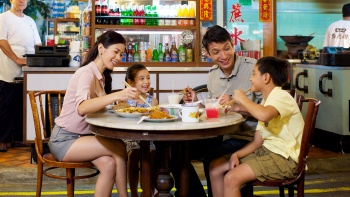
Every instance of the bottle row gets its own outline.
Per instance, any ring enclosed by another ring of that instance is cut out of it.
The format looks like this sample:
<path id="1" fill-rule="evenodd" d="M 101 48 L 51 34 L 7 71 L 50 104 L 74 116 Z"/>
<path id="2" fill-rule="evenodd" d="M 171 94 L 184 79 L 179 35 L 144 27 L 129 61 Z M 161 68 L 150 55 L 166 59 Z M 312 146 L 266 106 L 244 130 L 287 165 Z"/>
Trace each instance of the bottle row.
<path id="1" fill-rule="evenodd" d="M 170 48 L 167 42 L 163 47 L 163 43 L 158 43 L 158 49 L 155 47 L 152 48 L 151 44 L 146 42 L 134 43 L 129 43 L 127 48 L 123 55 L 121 62 L 193 62 L 193 50 L 191 44 L 184 45 L 180 44 L 179 48 L 177 49 L 174 36 Z"/>
<path id="2" fill-rule="evenodd" d="M 96 0 L 95 4 L 96 22 L 98 24 L 126 25 L 130 25 L 167 26 L 193 26 L 195 23 L 195 10 L 194 6 L 190 5 L 133 5 L 131 4 L 121 5 L 116 2 L 114 3 L 110 1 L 110 5 L 107 5 L 107 1 L 103 0 L 101 5 L 99 1 L 100 0 Z M 98 16 L 111 16 L 114 18 L 101 18 Z"/>
<path id="3" fill-rule="evenodd" d="M 194 26 L 195 22 L 194 18 L 163 18 L 157 17 L 159 18 L 133 17 L 98 17 L 97 15 L 95 23 L 97 24 L 112 25 L 136 25 L 157 26 Z"/>

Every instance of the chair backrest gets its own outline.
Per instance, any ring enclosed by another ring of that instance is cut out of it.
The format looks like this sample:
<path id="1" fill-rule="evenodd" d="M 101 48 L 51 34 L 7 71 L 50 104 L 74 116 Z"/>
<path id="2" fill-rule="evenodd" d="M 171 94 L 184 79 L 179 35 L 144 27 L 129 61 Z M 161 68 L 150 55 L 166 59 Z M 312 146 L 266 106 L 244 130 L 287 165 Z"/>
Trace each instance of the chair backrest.
<path id="1" fill-rule="evenodd" d="M 310 141 L 312 138 L 315 129 L 315 125 L 318 111 L 321 101 L 318 100 L 313 98 L 304 98 L 304 96 L 300 95 L 298 95 L 297 100 L 300 110 L 302 110 L 302 106 L 304 103 L 308 103 L 308 106 L 305 118 L 305 123 L 303 131 L 301 145 L 299 159 L 299 165 L 298 169 L 299 175 L 305 169 L 306 165 L 306 161 L 308 154 L 310 145 Z"/>
<path id="2" fill-rule="evenodd" d="M 50 90 L 46 91 L 28 91 L 31 106 L 35 129 L 35 142 L 38 154 L 43 155 L 43 140 L 47 140 L 54 126 L 54 116 L 60 114 L 62 107 L 62 102 L 66 91 L 64 90 Z M 53 97 L 57 97 L 57 102 L 53 103 Z"/>

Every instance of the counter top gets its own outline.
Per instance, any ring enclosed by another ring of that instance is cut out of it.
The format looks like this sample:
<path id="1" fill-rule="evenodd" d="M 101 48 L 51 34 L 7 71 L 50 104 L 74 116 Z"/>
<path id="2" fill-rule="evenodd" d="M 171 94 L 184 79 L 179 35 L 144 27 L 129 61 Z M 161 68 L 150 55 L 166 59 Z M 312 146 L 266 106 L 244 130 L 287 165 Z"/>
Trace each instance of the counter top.
<path id="1" fill-rule="evenodd" d="M 210 68 L 211 67 L 147 67 L 147 68 L 150 72 L 154 71 L 163 72 L 169 72 L 167 71 L 174 72 L 201 72 L 203 71 L 208 72 Z M 24 67 L 23 66 L 22 71 L 27 72 L 74 72 L 80 67 Z M 120 72 L 126 72 L 126 71 L 128 67 L 117 67 L 113 69 L 115 70 L 113 71 Z"/>
<path id="2" fill-rule="evenodd" d="M 318 64 L 296 64 L 296 67 L 303 68 L 313 68 L 317 69 L 330 70 L 350 70 L 350 67 L 334 66 L 316 65 Z"/>

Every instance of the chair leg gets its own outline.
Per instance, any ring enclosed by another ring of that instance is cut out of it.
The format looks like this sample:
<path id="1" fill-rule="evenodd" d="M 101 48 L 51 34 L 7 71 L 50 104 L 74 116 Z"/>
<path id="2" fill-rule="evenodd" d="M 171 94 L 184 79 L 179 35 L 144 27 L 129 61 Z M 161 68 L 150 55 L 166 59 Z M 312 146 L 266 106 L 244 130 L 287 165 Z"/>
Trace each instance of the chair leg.
<path id="1" fill-rule="evenodd" d="M 255 196 L 253 194 L 253 185 L 250 183 L 246 183 L 246 185 L 241 188 L 241 196 L 247 197 L 251 197 Z"/>
<path id="2" fill-rule="evenodd" d="M 282 186 L 280 187 L 279 188 L 280 197 L 284 197 L 285 196 L 284 193 L 284 187 Z"/>
<path id="3" fill-rule="evenodd" d="M 294 197 L 294 193 L 295 187 L 292 185 L 288 187 L 288 197 Z"/>
<path id="4" fill-rule="evenodd" d="M 39 158 L 37 158 L 37 180 L 36 193 L 36 197 L 40 197 L 41 195 L 42 186 L 43 174 L 43 164 Z"/>
<path id="5" fill-rule="evenodd" d="M 67 192 L 67 196 L 70 197 L 74 197 L 74 183 L 75 169 L 73 168 L 66 168 L 66 178 Z"/>
<path id="6" fill-rule="evenodd" d="M 304 186 L 305 176 L 302 178 L 301 179 L 297 185 L 297 197 L 304 197 Z"/>

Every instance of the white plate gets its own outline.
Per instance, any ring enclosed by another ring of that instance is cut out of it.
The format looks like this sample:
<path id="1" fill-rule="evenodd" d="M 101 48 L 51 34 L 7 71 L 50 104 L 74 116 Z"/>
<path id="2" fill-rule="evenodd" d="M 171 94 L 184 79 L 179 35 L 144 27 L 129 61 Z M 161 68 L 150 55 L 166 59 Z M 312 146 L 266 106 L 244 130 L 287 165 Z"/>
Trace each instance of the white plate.
<path id="1" fill-rule="evenodd" d="M 172 118 L 170 119 L 149 119 L 151 118 L 144 119 L 144 121 L 151 122 L 168 122 L 173 121 L 178 119 L 178 116 L 172 116 Z"/>
<path id="2" fill-rule="evenodd" d="M 122 117 L 129 118 L 137 118 L 142 116 L 145 114 L 139 113 L 129 113 L 114 111 L 114 113 L 116 113 L 118 115 Z"/>

